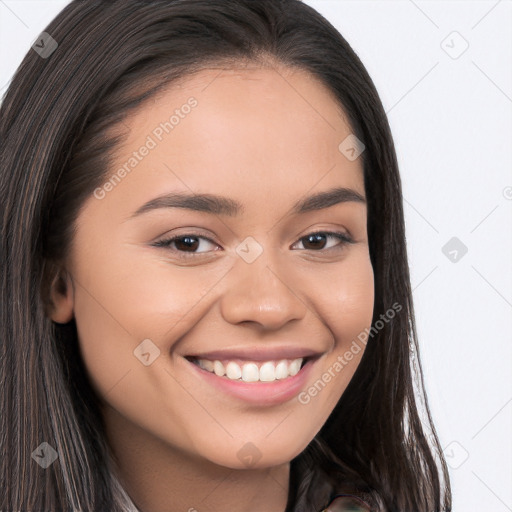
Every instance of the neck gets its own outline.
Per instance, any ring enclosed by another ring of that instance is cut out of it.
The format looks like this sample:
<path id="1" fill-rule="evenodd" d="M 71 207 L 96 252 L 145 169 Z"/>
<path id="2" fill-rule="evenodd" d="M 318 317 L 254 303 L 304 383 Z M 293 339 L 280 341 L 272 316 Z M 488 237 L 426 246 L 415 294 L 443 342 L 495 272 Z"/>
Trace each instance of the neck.
<path id="1" fill-rule="evenodd" d="M 224 512 L 229 509 L 239 512 L 284 512 L 287 504 L 290 463 L 270 468 L 258 469 L 233 469 L 224 467 L 169 445 L 129 421 L 113 409 L 107 406 L 104 411 L 107 438 L 115 464 L 115 470 L 124 489 L 141 512 Z"/>

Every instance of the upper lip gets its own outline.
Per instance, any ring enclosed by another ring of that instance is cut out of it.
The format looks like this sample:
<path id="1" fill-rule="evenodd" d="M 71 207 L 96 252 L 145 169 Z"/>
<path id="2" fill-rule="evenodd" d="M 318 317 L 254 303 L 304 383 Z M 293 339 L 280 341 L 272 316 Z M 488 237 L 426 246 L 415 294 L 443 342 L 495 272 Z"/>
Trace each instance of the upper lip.
<path id="1" fill-rule="evenodd" d="M 270 347 L 255 346 L 249 347 L 232 348 L 224 350 L 220 350 L 190 354 L 188 357 L 193 357 L 197 359 L 218 360 L 230 360 L 239 359 L 251 361 L 265 361 L 287 359 L 294 359 L 316 357 L 322 354 L 321 352 L 307 348 L 303 348 L 294 346 Z"/>

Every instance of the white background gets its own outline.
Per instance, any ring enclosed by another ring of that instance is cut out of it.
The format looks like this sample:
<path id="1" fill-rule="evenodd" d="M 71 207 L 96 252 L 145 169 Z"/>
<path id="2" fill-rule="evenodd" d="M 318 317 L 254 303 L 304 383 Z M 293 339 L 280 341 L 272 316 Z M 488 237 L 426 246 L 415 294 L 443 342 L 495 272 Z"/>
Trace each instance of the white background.
<path id="1" fill-rule="evenodd" d="M 455 512 L 512 511 L 512 345 L 511 340 L 512 280 L 511 273 L 512 251 L 512 5 L 511 1 L 305 0 L 335 25 L 360 57 L 376 85 L 389 118 L 397 150 L 403 185 L 408 247 L 421 353 L 429 402 L 451 472 Z M 0 95 L 4 94 L 11 76 L 38 35 L 69 1 L 65 0 L 0 0 Z M 469 249 L 454 262 L 441 249 L 454 236 Z"/>

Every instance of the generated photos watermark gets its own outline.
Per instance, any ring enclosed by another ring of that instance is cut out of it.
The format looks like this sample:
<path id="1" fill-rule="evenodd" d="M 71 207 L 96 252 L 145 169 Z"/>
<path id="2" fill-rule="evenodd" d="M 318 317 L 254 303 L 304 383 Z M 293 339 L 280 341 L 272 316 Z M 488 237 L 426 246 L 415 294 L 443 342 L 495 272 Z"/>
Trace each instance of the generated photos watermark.
<path id="1" fill-rule="evenodd" d="M 352 340 L 351 347 L 342 354 L 338 356 L 336 361 L 327 369 L 315 383 L 306 390 L 302 391 L 298 396 L 298 401 L 305 405 L 309 403 L 313 397 L 317 396 L 326 386 L 330 382 L 337 376 L 362 349 L 362 345 L 366 346 L 368 339 L 372 337 L 376 334 L 391 320 L 402 310 L 402 305 L 396 302 L 386 312 L 380 315 L 380 317 L 370 329 L 366 328 L 358 334 L 357 339 Z"/>
<path id="2" fill-rule="evenodd" d="M 138 166 L 141 161 L 154 150 L 167 134 L 171 133 L 192 110 L 193 108 L 197 107 L 198 103 L 197 98 L 191 97 L 179 108 L 175 109 L 173 114 L 167 120 L 162 122 L 152 130 L 151 134 L 148 135 L 143 145 L 137 150 L 133 152 L 131 157 L 115 172 L 110 177 L 101 187 L 97 187 L 93 193 L 94 197 L 100 200 L 105 198 L 106 194 L 114 189 L 132 170 Z"/>

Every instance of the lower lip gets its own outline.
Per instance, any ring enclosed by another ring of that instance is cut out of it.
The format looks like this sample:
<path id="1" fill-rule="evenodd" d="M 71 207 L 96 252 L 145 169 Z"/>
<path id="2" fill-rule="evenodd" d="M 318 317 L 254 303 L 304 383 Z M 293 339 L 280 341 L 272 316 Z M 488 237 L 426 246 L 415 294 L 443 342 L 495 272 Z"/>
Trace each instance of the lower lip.
<path id="1" fill-rule="evenodd" d="M 230 380 L 226 377 L 220 377 L 213 373 L 202 369 L 198 365 L 186 360 L 196 374 L 205 381 L 206 385 L 212 386 L 229 395 L 255 405 L 259 405 L 268 406 L 283 403 L 295 397 L 304 388 L 309 375 L 315 360 L 309 360 L 296 375 L 282 380 L 277 380 L 270 382 L 258 382 L 248 383 L 241 381 Z"/>

